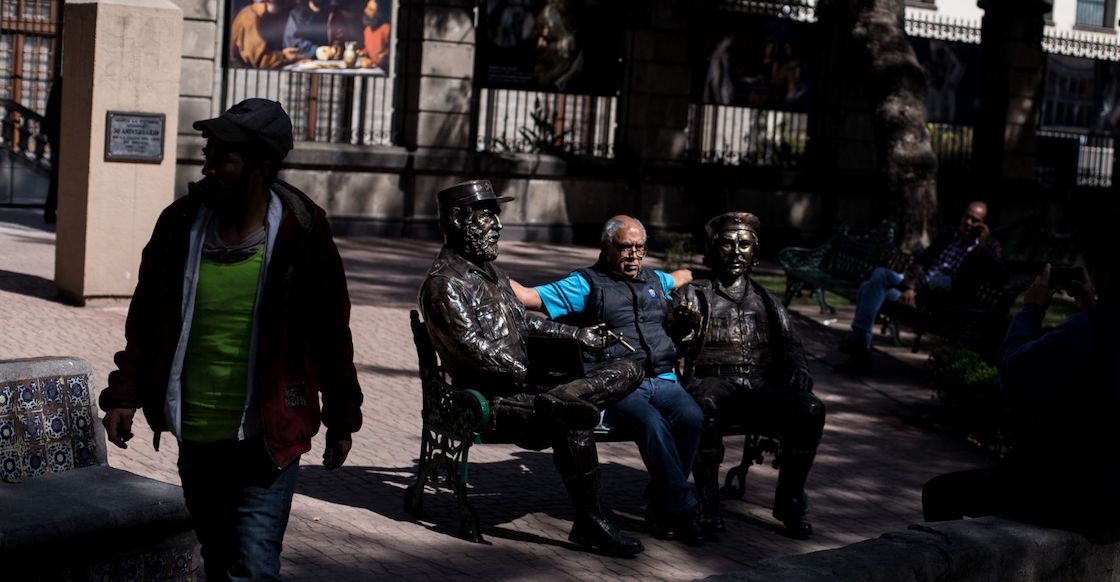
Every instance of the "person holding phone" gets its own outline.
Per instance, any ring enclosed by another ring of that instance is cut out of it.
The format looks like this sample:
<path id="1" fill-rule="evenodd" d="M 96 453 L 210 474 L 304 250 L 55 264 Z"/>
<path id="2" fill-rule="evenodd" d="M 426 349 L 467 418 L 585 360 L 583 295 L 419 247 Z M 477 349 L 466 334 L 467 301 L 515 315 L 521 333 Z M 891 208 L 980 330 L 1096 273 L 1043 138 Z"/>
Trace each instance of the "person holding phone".
<path id="1" fill-rule="evenodd" d="M 999 263 L 1002 253 L 1000 244 L 991 235 L 990 229 L 985 222 L 988 212 L 987 203 L 974 200 L 968 204 L 956 228 L 949 228 L 942 232 L 928 248 L 915 257 L 907 271 L 903 273 L 880 267 L 873 270 L 869 278 L 861 284 L 852 325 L 852 332 L 842 345 L 841 350 L 849 353 L 848 359 L 837 366 L 835 370 L 846 373 L 859 373 L 869 371 L 871 362 L 870 355 L 873 325 L 884 301 L 898 302 L 915 309 L 920 299 L 933 293 L 948 293 L 964 271 L 981 272 Z"/>
<path id="2" fill-rule="evenodd" d="M 1044 525 L 1082 531 L 1114 528 L 1120 515 L 1120 466 L 1115 460 L 1120 447 L 1120 425 L 1114 419 L 1120 403 L 1120 337 L 1114 331 L 1120 327 L 1120 259 L 1109 238 L 1118 225 L 1097 230 L 1095 244 L 1089 244 L 1085 254 L 1088 269 L 1068 270 L 1064 281 L 1054 278 L 1061 273 L 1047 265 L 1023 295 L 1023 307 L 1012 320 L 1001 351 L 999 377 L 1002 393 L 1012 412 L 1015 443 L 1011 451 L 993 468 L 962 471 L 939 476 L 927 483 L 923 491 L 923 510 L 927 522 L 999 514 Z M 1059 288 L 1075 299 L 1079 308 L 1061 324 L 1046 332 L 1042 325 L 1053 295 Z"/>

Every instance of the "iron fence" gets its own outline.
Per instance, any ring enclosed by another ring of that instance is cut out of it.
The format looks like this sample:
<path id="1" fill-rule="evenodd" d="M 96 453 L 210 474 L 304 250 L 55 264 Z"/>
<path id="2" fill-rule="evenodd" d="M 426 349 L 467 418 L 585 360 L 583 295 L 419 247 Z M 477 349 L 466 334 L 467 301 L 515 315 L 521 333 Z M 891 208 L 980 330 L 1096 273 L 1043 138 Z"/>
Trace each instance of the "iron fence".
<path id="1" fill-rule="evenodd" d="M 736 165 L 795 167 L 803 160 L 808 137 L 808 113 L 706 104 L 691 104 L 689 114 L 689 133 L 690 157 L 704 163 Z"/>
<path id="2" fill-rule="evenodd" d="M 51 155 L 46 136 L 42 132 L 43 119 L 41 115 L 9 99 L 0 99 L 0 164 L 0 205 L 40 205 L 45 194 L 45 183 L 50 171 Z"/>
<path id="3" fill-rule="evenodd" d="M 952 170 L 967 170 L 971 167 L 974 130 L 973 126 L 929 122 L 927 126 L 929 131 L 932 149 L 937 157 L 939 171 Z"/>
<path id="4" fill-rule="evenodd" d="M 1108 61 L 1120 61 L 1120 45 L 1113 34 L 1097 34 L 1078 31 L 1047 29 L 1042 42 L 1044 50 L 1048 53 Z"/>
<path id="5" fill-rule="evenodd" d="M 803 22 L 816 22 L 816 0 L 720 0 L 717 4 L 717 8 L 724 11 L 742 12 L 765 15 L 781 18 L 786 18 Z"/>
<path id="6" fill-rule="evenodd" d="M 611 158 L 615 156 L 615 136 L 617 125 L 617 98 L 613 96 L 594 96 L 483 88 L 479 92 L 477 147 L 478 151 L 536 153 Z"/>
<path id="7" fill-rule="evenodd" d="M 906 33 L 909 37 L 918 37 L 939 40 L 977 44 L 981 43 L 981 27 L 979 21 L 960 18 L 952 18 L 922 10 L 907 11 L 904 24 Z"/>
<path id="8" fill-rule="evenodd" d="M 259 97 L 281 102 L 291 117 L 296 141 L 335 143 L 347 143 L 357 145 L 390 145 L 396 141 L 393 114 L 394 78 L 382 76 L 332 74 L 236 68 L 231 68 L 227 72 L 224 109 L 246 98 Z"/>
<path id="9" fill-rule="evenodd" d="M 1112 183 L 1112 174 L 1114 166 L 1114 140 L 1112 135 L 1096 133 L 1081 133 L 1048 129 L 1040 129 L 1038 133 L 1037 164 L 1037 176 L 1040 182 L 1048 185 L 1065 186 L 1109 187 Z"/>

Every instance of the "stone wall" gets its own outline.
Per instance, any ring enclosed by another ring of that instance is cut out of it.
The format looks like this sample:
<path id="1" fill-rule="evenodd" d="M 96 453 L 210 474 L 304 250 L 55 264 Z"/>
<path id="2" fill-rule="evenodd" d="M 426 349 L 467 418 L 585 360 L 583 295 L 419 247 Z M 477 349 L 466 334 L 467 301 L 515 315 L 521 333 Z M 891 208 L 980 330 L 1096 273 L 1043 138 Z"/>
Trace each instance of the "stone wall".
<path id="1" fill-rule="evenodd" d="M 901 580 L 924 582 L 951 580 L 958 582 L 1002 581 L 1031 582 L 1068 582 L 1120 580 L 1120 534 L 1090 537 L 1066 531 L 1044 528 L 993 517 L 912 526 L 908 531 L 888 533 L 878 538 L 835 549 L 790 557 L 765 560 L 748 570 L 710 577 L 705 580 L 727 582 L 833 582 L 893 582 Z"/>

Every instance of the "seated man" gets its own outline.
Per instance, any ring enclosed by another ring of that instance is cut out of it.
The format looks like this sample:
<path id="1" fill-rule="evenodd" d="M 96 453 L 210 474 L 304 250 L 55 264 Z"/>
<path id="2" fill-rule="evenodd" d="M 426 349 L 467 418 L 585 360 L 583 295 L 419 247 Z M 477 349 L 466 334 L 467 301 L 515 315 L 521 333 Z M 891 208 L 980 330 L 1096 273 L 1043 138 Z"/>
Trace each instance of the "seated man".
<path id="1" fill-rule="evenodd" d="M 610 362 L 587 371 L 586 376 L 551 389 L 531 385 L 524 336 L 533 334 L 573 338 L 589 349 L 604 349 L 611 341 L 596 330 L 567 326 L 538 317 L 529 317 L 511 290 L 508 276 L 493 264 L 502 227 L 499 204 L 512 198 L 496 197 L 489 181 L 479 180 L 457 184 L 438 193 L 440 224 L 446 242 L 419 291 L 419 304 L 436 351 L 456 386 L 474 388 L 490 398 L 493 422 L 489 430 L 535 451 L 552 446 L 554 462 L 578 511 L 569 539 L 574 543 L 627 557 L 642 552 L 641 542 L 621 534 L 600 508 L 597 452 L 590 430 L 599 422 L 599 407 L 627 396 L 641 379 L 641 368 L 630 361 Z"/>
<path id="2" fill-rule="evenodd" d="M 551 318 L 565 317 L 584 325 L 603 324 L 623 340 L 603 351 L 584 351 L 586 366 L 599 366 L 606 362 L 636 362 L 644 368 L 646 377 L 635 392 L 607 407 L 606 419 L 609 424 L 631 424 L 640 430 L 638 446 L 651 476 L 647 517 L 654 535 L 666 539 L 678 539 L 690 545 L 703 544 L 703 536 L 698 523 L 697 500 L 687 482 L 699 441 L 703 415 L 696 403 L 678 383 L 674 370 L 677 359 L 676 349 L 666 330 L 670 290 L 690 279 L 692 273 L 679 271 L 680 281 L 668 273 L 642 268 L 641 264 L 646 252 L 646 234 L 641 222 L 629 216 L 617 216 L 607 221 L 602 233 L 600 257 L 594 266 L 573 272 L 565 279 L 534 288 L 519 288 L 520 296 L 530 309 L 545 310 Z"/>
<path id="3" fill-rule="evenodd" d="M 840 348 L 851 355 L 846 361 L 836 366 L 837 371 L 851 373 L 865 372 L 870 369 L 870 354 L 874 322 L 885 301 L 899 302 L 912 308 L 917 306 L 919 299 L 932 292 L 948 292 L 954 285 L 954 280 L 965 270 L 983 269 L 998 261 L 1002 252 L 998 242 L 990 236 L 990 231 L 985 222 L 988 210 L 986 203 L 975 200 L 969 204 L 961 218 L 958 228 L 944 230 L 927 249 L 917 256 L 906 273 L 899 273 L 883 267 L 874 269 L 869 278 L 860 287 L 850 336 Z"/>
<path id="4" fill-rule="evenodd" d="M 764 434 L 777 436 L 781 444 L 782 456 L 773 511 L 791 537 L 805 539 L 812 533 L 811 523 L 805 518 L 808 507 L 805 485 L 824 428 L 825 406 L 811 392 L 813 384 L 801 343 L 791 328 L 789 317 L 781 302 L 750 277 L 758 247 L 758 218 L 746 212 L 730 212 L 711 219 L 705 227 L 709 237 L 704 263 L 712 269 L 709 278 L 695 281 L 676 294 L 674 315 L 677 323 L 692 322 L 680 329 L 689 389 L 704 411 L 705 425 L 694 473 L 702 508 L 702 523 L 708 530 L 723 531 L 725 526 L 720 514 L 718 471 L 724 455 L 722 427 L 742 422 Z"/>
<path id="5" fill-rule="evenodd" d="M 923 511 L 927 522 L 1000 514 L 1048 526 L 1084 531 L 1114 530 L 1120 518 L 1120 465 L 1116 461 L 1120 446 L 1120 425 L 1115 421 L 1120 398 L 1120 339 L 1114 331 L 1120 326 L 1120 257 L 1111 246 L 1118 225 L 1113 224 L 1094 235 L 1101 239 L 1086 250 L 1087 274 L 1060 283 L 1048 264 L 1024 295 L 1022 310 L 1013 318 L 1004 342 L 999 367 L 1000 385 L 1013 413 L 1015 446 L 994 468 L 952 473 L 931 479 L 923 489 Z M 1076 299 L 1079 309 L 1053 330 L 1043 331 L 1043 320 L 1054 290 L 1060 286 Z"/>

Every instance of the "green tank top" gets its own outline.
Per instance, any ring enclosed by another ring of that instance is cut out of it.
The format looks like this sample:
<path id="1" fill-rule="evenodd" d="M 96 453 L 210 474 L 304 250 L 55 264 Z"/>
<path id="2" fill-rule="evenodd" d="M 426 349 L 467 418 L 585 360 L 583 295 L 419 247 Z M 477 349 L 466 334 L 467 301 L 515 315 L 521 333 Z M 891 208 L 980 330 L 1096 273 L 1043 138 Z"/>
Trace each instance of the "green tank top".
<path id="1" fill-rule="evenodd" d="M 263 246 L 253 256 L 236 263 L 219 263 L 203 257 L 200 264 L 192 323 L 183 366 L 181 430 L 183 441 L 208 442 L 237 438 L 247 395 L 251 336 L 253 328 L 253 313 L 263 258 Z"/>

